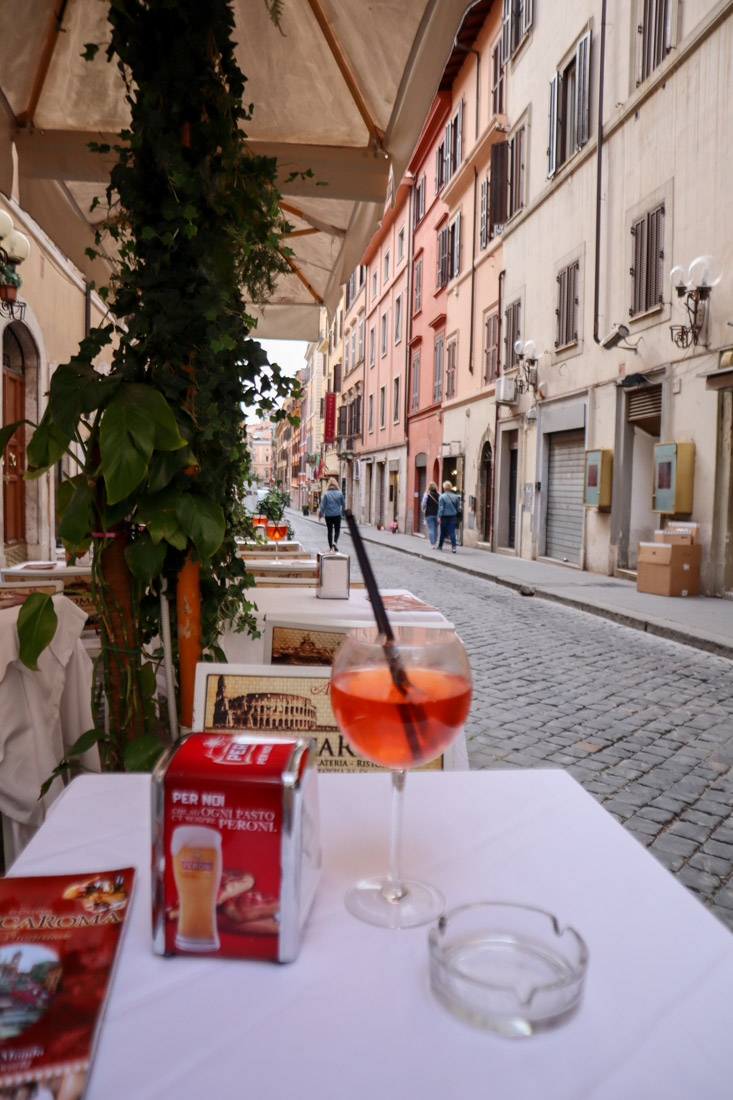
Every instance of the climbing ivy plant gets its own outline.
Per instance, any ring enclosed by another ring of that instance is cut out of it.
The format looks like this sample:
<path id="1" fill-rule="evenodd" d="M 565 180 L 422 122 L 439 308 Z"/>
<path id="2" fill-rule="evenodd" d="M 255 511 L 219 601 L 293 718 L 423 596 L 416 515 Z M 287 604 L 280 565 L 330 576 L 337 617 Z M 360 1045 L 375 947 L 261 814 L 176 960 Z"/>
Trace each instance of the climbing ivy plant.
<path id="1" fill-rule="evenodd" d="M 243 490 L 250 478 L 243 409 L 272 410 L 294 387 L 253 338 L 249 304 L 266 300 L 286 263 L 275 159 L 249 153 L 245 128 L 254 108 L 244 103 L 245 81 L 234 56 L 234 13 L 226 0 L 111 0 L 108 15 L 111 36 L 105 54 L 123 76 L 131 123 L 120 135 L 96 249 L 114 257 L 114 276 L 98 293 L 109 306 L 109 317 L 83 340 L 77 353 L 53 373 L 46 411 L 28 447 L 28 477 L 39 477 L 65 455 L 77 471 L 60 485 L 60 535 L 72 557 L 92 547 L 92 593 L 100 615 L 108 729 L 86 733 L 76 747 L 78 753 L 97 740 L 108 768 L 147 768 L 161 748 L 154 726 L 154 666 L 143 662 L 141 648 L 157 634 L 160 586 L 174 590 L 179 570 L 189 554 L 201 563 L 203 649 L 218 657 L 217 641 L 224 626 L 243 629 L 252 623 L 244 562 L 236 556 L 236 535 L 254 535 L 243 505 Z M 21 626 L 34 660 L 34 643 L 52 631 L 50 599 L 28 608 Z M 90 64 L 105 64 L 98 44 L 89 43 L 84 55 Z M 102 355 L 112 363 L 106 372 L 94 366 Z"/>

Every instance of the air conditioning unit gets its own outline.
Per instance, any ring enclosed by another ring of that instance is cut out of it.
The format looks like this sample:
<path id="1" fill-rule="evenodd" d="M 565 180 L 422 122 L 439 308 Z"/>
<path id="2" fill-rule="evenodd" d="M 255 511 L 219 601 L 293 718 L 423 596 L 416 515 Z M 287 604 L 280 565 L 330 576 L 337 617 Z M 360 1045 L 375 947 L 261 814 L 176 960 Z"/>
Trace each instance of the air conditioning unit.
<path id="1" fill-rule="evenodd" d="M 502 375 L 497 379 L 495 389 L 495 401 L 497 405 L 513 405 L 517 403 L 517 390 L 515 378 Z"/>

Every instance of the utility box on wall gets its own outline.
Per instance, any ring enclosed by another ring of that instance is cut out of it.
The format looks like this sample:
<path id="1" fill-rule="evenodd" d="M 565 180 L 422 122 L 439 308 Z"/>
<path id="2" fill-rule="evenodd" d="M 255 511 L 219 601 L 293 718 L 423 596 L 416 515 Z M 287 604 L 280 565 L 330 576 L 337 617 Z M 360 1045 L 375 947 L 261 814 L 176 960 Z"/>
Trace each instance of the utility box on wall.
<path id="1" fill-rule="evenodd" d="M 657 443 L 654 449 L 654 473 L 652 493 L 652 511 L 656 513 L 669 514 L 690 514 L 693 509 L 693 495 L 695 448 L 694 443 Z"/>
<path id="2" fill-rule="evenodd" d="M 611 509 L 612 496 L 613 451 L 606 449 L 585 450 L 584 502 L 585 506 L 604 510 Z"/>

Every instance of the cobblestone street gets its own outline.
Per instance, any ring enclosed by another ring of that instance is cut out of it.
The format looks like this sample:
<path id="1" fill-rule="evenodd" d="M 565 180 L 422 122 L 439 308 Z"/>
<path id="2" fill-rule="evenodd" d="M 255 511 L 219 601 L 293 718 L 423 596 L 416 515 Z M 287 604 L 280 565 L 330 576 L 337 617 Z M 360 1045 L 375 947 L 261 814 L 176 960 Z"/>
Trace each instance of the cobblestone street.
<path id="1" fill-rule="evenodd" d="M 466 731 L 471 768 L 563 767 L 733 930 L 733 665 L 729 660 L 539 598 L 527 597 L 494 583 L 442 566 L 438 552 L 434 562 L 371 544 L 369 553 L 381 588 L 406 587 L 441 610 L 454 623 L 468 651 L 474 678 L 474 697 Z M 290 512 L 297 538 L 311 551 L 326 548 L 326 528 Z M 350 540 L 342 534 L 341 548 L 350 551 Z"/>

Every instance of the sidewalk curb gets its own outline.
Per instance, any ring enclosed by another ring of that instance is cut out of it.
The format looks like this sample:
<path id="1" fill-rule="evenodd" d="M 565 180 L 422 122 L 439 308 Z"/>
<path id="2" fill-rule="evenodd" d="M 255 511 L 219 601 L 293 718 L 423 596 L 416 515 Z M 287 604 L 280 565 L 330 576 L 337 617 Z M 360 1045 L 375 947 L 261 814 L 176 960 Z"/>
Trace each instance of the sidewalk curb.
<path id="1" fill-rule="evenodd" d="M 603 618 L 642 632 L 692 647 L 733 661 L 733 642 L 727 643 L 685 628 L 672 626 L 643 615 L 637 615 L 601 604 L 591 603 L 580 598 L 566 596 L 550 591 L 532 583 L 522 582 L 455 562 L 441 555 L 439 559 L 443 567 L 503 586 L 528 597 L 534 596 Z M 369 527 L 360 529 L 364 541 L 428 561 L 436 561 L 435 554 L 397 544 L 391 545 L 381 538 L 372 537 Z M 301 517 L 318 526 L 318 520 L 309 515 Z"/>

